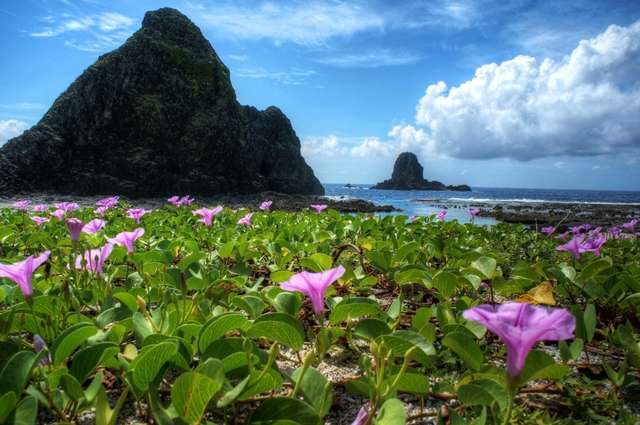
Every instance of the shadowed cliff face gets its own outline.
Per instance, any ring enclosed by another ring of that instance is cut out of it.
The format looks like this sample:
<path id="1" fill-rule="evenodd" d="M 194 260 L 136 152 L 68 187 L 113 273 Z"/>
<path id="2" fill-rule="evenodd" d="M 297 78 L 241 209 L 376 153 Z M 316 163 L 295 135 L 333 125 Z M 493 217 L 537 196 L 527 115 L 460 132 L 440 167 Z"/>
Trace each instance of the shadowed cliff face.
<path id="1" fill-rule="evenodd" d="M 396 190 L 441 190 L 464 191 L 471 191 L 470 187 L 466 185 L 448 186 L 438 181 L 430 181 L 423 178 L 423 168 L 417 159 L 415 154 L 408 152 L 404 152 L 399 155 L 395 163 L 391 179 L 379 183 L 372 187 L 373 189 Z"/>
<path id="2" fill-rule="evenodd" d="M 226 67 L 197 27 L 177 10 L 167 8 L 147 13 L 141 28 L 120 48 L 99 58 L 60 96 L 38 124 L 0 149 L 0 190 L 5 193 L 44 191 L 85 195 L 115 193 L 131 196 L 161 196 L 176 193 L 207 195 L 222 193 L 249 193 L 270 190 L 288 193 L 323 194 L 324 190 L 300 154 L 300 142 L 286 116 L 274 106 L 262 111 L 238 104 Z"/>

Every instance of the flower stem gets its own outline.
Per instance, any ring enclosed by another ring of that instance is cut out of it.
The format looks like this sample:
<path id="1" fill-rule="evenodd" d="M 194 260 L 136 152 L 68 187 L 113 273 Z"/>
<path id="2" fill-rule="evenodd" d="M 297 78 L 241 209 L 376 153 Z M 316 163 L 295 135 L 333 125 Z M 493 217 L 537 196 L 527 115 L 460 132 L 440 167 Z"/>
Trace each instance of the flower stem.
<path id="1" fill-rule="evenodd" d="M 291 395 L 292 398 L 296 397 L 301 383 L 303 379 L 305 374 L 314 358 L 314 353 L 312 349 L 305 357 L 300 373 L 294 387 L 293 391 Z"/>

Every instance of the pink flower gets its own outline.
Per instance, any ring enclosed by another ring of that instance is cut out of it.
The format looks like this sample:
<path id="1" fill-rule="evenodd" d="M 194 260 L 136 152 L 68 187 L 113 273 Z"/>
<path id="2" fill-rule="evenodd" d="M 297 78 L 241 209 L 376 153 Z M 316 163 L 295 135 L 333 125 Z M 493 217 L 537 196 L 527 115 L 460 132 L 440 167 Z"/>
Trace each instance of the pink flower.
<path id="1" fill-rule="evenodd" d="M 253 213 L 249 213 L 247 214 L 238 220 L 237 224 L 240 225 L 251 226 L 252 222 L 252 217 Z"/>
<path id="2" fill-rule="evenodd" d="M 621 227 L 630 232 L 633 233 L 636 225 L 637 225 L 638 221 L 637 219 L 633 219 L 628 222 L 621 225 Z"/>
<path id="3" fill-rule="evenodd" d="M 582 253 L 593 252 L 595 256 L 600 256 L 600 251 L 607 239 L 603 234 L 597 233 L 592 233 L 588 238 L 582 234 L 577 234 L 568 242 L 557 247 L 556 250 L 561 251 L 568 252 L 572 254 L 576 260 L 580 259 Z"/>
<path id="4" fill-rule="evenodd" d="M 547 235 L 550 235 L 554 233 L 556 229 L 555 228 L 554 226 L 546 226 L 548 227 L 543 227 L 541 230 L 541 232 Z"/>
<path id="5" fill-rule="evenodd" d="M 138 228 L 131 232 L 122 232 L 117 235 L 113 238 L 108 238 L 108 242 L 122 246 L 126 248 L 129 254 L 133 253 L 134 249 L 134 244 L 136 240 L 143 236 L 145 232 L 143 228 Z"/>
<path id="6" fill-rule="evenodd" d="M 606 236 L 598 232 L 595 232 L 589 236 L 589 238 L 582 242 L 582 252 L 593 252 L 597 256 L 601 256 L 601 247 L 605 244 L 607 240 Z"/>
<path id="7" fill-rule="evenodd" d="M 24 211 L 28 209 L 31 203 L 31 201 L 29 200 L 17 200 L 19 201 L 15 201 L 12 205 L 14 209 Z"/>
<path id="8" fill-rule="evenodd" d="M 77 242 L 79 239 L 84 226 L 84 223 L 79 219 L 75 218 L 71 218 L 66 221 L 67 227 L 72 241 Z"/>
<path id="9" fill-rule="evenodd" d="M 366 404 L 362 406 L 357 415 L 355 419 L 352 423 L 351 425 L 365 425 L 367 422 L 369 418 L 369 412 L 368 414 L 369 407 L 369 403 L 366 403 Z"/>
<path id="10" fill-rule="evenodd" d="M 187 195 L 182 197 L 177 196 L 179 195 L 175 195 L 167 199 L 167 201 L 177 207 L 185 206 L 191 205 L 194 201 L 195 200 Z"/>
<path id="11" fill-rule="evenodd" d="M 437 219 L 441 221 L 444 221 L 447 215 L 447 210 L 441 210 L 436 216 Z"/>
<path id="12" fill-rule="evenodd" d="M 111 196 L 113 197 L 109 197 L 101 199 L 96 202 L 96 206 L 101 207 L 102 207 L 106 210 L 114 207 L 118 204 L 119 200 L 119 196 Z"/>
<path id="13" fill-rule="evenodd" d="M 311 299 L 314 312 L 319 315 L 324 312 L 324 299 L 326 290 L 331 284 L 339 279 L 346 272 L 343 266 L 338 267 L 319 273 L 312 273 L 304 271 L 294 275 L 286 282 L 281 283 L 280 287 L 285 290 L 301 292 Z"/>
<path id="14" fill-rule="evenodd" d="M 89 234 L 94 234 L 103 229 L 107 222 L 101 219 L 93 219 L 83 226 L 82 231 L 83 232 Z"/>
<path id="15" fill-rule="evenodd" d="M 260 204 L 259 209 L 265 211 L 270 211 L 273 202 L 269 200 L 268 201 L 264 201 Z"/>
<path id="16" fill-rule="evenodd" d="M 479 323 L 498 336 L 507 347 L 507 372 L 510 377 L 517 377 L 522 373 L 528 353 L 538 341 L 556 341 L 574 338 L 575 323 L 575 317 L 565 309 L 535 306 L 527 303 L 507 303 L 500 305 L 480 305 L 464 311 L 463 316 L 466 320 L 471 320 Z"/>
<path id="17" fill-rule="evenodd" d="M 479 215 L 480 211 L 480 209 L 476 208 L 470 208 L 468 211 L 468 212 L 472 218 L 474 218 Z"/>
<path id="18" fill-rule="evenodd" d="M 50 219 L 46 217 L 34 216 L 30 219 L 36 223 L 36 225 L 40 226 L 45 223 L 50 221 Z"/>
<path id="19" fill-rule="evenodd" d="M 196 210 L 192 211 L 192 214 L 202 217 L 199 221 L 203 223 L 208 227 L 212 225 L 213 218 L 223 210 L 223 206 L 219 206 L 212 209 L 203 208 Z"/>
<path id="20" fill-rule="evenodd" d="M 37 334 L 35 334 L 33 343 L 34 347 L 34 352 L 39 353 L 43 350 L 48 348 L 45 341 Z M 45 366 L 50 364 L 52 360 L 51 358 L 51 354 L 49 352 L 47 355 L 40 360 L 40 365 L 41 365 Z"/>
<path id="21" fill-rule="evenodd" d="M 126 213 L 127 217 L 135 220 L 138 225 L 140 222 L 141 217 L 145 215 L 147 211 L 143 208 L 131 208 L 126 211 Z"/>
<path id="22" fill-rule="evenodd" d="M 11 264 L 0 264 L 0 277 L 5 277 L 15 282 L 19 287 L 24 297 L 28 299 L 32 296 L 32 278 L 34 271 L 44 263 L 46 262 L 50 255 L 50 251 L 46 251 L 38 257 L 29 256 L 25 260 Z"/>
<path id="23" fill-rule="evenodd" d="M 60 209 L 57 209 L 50 214 L 59 220 L 59 221 L 63 221 L 66 214 L 64 210 Z"/>
<path id="24" fill-rule="evenodd" d="M 328 208 L 328 205 L 322 204 L 311 204 L 310 207 L 315 210 L 317 214 L 319 214 L 323 211 Z"/>
<path id="25" fill-rule="evenodd" d="M 32 210 L 35 212 L 46 212 L 48 209 L 48 205 L 46 204 L 37 204 L 32 207 Z"/>
<path id="26" fill-rule="evenodd" d="M 100 276 L 103 274 L 103 269 L 104 263 L 111 253 L 113 248 L 113 243 L 107 243 L 102 248 L 89 250 L 85 251 L 84 256 L 77 255 L 75 263 L 75 268 L 79 270 L 83 269 L 83 263 L 82 265 L 83 256 L 85 261 L 84 268 L 86 270 Z"/>
<path id="27" fill-rule="evenodd" d="M 79 209 L 79 207 L 77 203 L 73 202 L 61 202 L 57 203 L 54 203 L 54 207 L 57 209 L 62 210 L 66 213 L 74 211 L 78 209 Z"/>
<path id="28" fill-rule="evenodd" d="M 101 206 L 94 210 L 94 214 L 95 213 L 101 216 L 105 216 L 104 215 L 108 209 L 107 207 Z"/>
<path id="29" fill-rule="evenodd" d="M 618 227 L 614 226 L 614 227 L 609 228 L 608 233 L 614 238 L 615 238 L 619 237 L 621 233 L 621 229 Z"/>

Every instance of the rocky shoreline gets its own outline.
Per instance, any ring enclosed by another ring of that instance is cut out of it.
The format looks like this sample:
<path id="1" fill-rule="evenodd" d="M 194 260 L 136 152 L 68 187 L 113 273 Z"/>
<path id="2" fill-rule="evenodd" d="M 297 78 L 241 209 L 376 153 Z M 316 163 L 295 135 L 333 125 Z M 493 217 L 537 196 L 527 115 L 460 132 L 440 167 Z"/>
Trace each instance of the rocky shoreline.
<path id="1" fill-rule="evenodd" d="M 640 217 L 640 204 L 615 204 L 552 202 L 507 202 L 447 201 L 439 199 L 416 199 L 415 202 L 426 203 L 445 209 L 454 208 L 466 209 L 471 208 L 480 208 L 480 216 L 492 217 L 501 222 L 522 224 L 532 228 L 541 228 L 547 226 L 557 226 L 562 229 L 581 224 L 589 223 L 595 226 L 609 227 L 619 225 L 633 218 Z"/>
<path id="2" fill-rule="evenodd" d="M 233 209 L 244 208 L 252 210 L 256 210 L 261 202 L 267 200 L 273 201 L 272 210 L 297 211 L 308 210 L 311 204 L 326 204 L 330 208 L 343 213 L 368 213 L 401 211 L 391 205 L 377 205 L 371 202 L 359 199 L 333 199 L 321 196 L 307 195 L 292 195 L 269 191 L 254 194 L 232 195 L 221 195 L 205 197 L 196 196 L 196 202 L 201 205 L 221 205 Z M 82 206 L 94 206 L 97 200 L 111 195 L 91 196 L 80 196 L 39 193 L 24 193 L 16 196 L 0 196 L 0 207 L 9 207 L 14 202 L 21 199 L 29 199 L 34 204 L 42 203 L 47 204 L 63 201 L 73 201 Z M 121 197 L 121 200 L 135 206 L 150 209 L 159 208 L 167 204 L 167 200 L 163 198 L 133 198 Z"/>

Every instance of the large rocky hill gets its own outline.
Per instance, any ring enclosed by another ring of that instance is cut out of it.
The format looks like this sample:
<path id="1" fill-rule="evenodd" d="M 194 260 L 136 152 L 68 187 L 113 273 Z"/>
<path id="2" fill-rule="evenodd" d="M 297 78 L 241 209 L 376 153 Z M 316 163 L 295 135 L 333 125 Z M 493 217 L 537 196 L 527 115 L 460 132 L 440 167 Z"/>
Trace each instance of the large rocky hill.
<path id="1" fill-rule="evenodd" d="M 146 14 L 141 28 L 119 48 L 102 56 L 79 76 L 58 98 L 38 124 L 0 148 L 0 193 L 49 192 L 85 195 L 116 193 L 133 197 L 162 196 L 177 193 L 208 195 L 223 193 L 251 193 L 269 190 L 287 193 L 323 194 L 323 188 L 300 154 L 300 142 L 287 117 L 275 106 L 262 111 L 239 104 L 230 81 L 229 71 L 196 25 L 177 10 L 164 8 Z"/>

